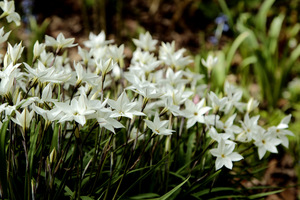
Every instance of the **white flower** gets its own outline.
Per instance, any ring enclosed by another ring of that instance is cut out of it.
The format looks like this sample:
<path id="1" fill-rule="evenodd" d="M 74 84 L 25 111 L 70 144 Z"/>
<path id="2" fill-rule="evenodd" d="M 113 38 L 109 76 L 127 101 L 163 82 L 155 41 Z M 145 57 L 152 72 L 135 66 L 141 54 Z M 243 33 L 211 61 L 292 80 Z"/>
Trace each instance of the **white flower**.
<path id="1" fill-rule="evenodd" d="M 199 102 L 196 104 L 195 104 L 190 100 L 188 99 L 185 103 L 185 111 L 184 109 L 185 117 L 188 119 L 187 124 L 187 128 L 189 128 L 193 126 L 196 122 L 203 123 L 205 123 L 204 115 L 210 110 L 211 110 L 211 107 L 204 106 L 205 102 L 205 99 L 203 99 Z"/>
<path id="2" fill-rule="evenodd" d="M 210 94 L 209 92 L 208 97 L 211 103 L 213 110 L 216 112 L 223 109 L 226 105 L 227 101 L 227 97 L 224 97 L 220 99 L 214 92 L 210 91 Z"/>
<path id="3" fill-rule="evenodd" d="M 50 121 L 54 121 L 55 119 L 54 120 L 53 115 L 51 115 L 51 112 L 54 112 L 51 110 L 46 110 L 39 107 L 34 104 L 32 104 L 32 110 L 39 115 L 41 115 L 45 120 Z"/>
<path id="4" fill-rule="evenodd" d="M 253 138 L 254 138 L 255 142 L 254 143 L 258 148 L 259 159 L 263 159 L 261 158 L 265 155 L 266 151 L 269 151 L 273 153 L 277 153 L 277 148 L 275 147 L 281 143 L 281 140 L 277 139 L 276 136 L 273 135 L 272 132 L 265 132 L 265 131 L 261 129 L 261 130 L 256 133 L 258 134 L 255 134 Z"/>
<path id="5" fill-rule="evenodd" d="M 136 110 L 137 102 L 130 102 L 125 91 L 123 91 L 116 101 L 114 100 L 108 99 L 108 104 L 114 109 L 110 117 L 119 117 L 123 116 L 132 119 L 134 115 L 141 116 L 146 114 Z"/>
<path id="6" fill-rule="evenodd" d="M 156 111 L 155 115 L 154 120 L 153 122 L 149 120 L 145 119 L 144 120 L 146 124 L 152 131 L 154 133 L 158 135 L 171 135 L 174 131 L 170 129 L 167 129 L 167 128 L 169 121 L 167 120 L 162 120 L 162 122 L 159 118 L 159 115 Z"/>
<path id="7" fill-rule="evenodd" d="M 176 49 L 175 48 L 175 41 L 172 41 L 172 43 L 166 43 L 162 42 L 160 47 L 159 50 L 159 57 L 162 58 L 168 54 L 172 54 L 174 53 Z"/>
<path id="8" fill-rule="evenodd" d="M 111 111 L 107 112 L 106 111 L 104 112 L 101 110 L 97 110 L 95 117 L 96 118 L 98 122 L 100 127 L 103 127 L 112 132 L 115 134 L 115 128 L 124 128 L 124 126 L 118 121 L 110 116 L 111 115 Z"/>
<path id="9" fill-rule="evenodd" d="M 225 144 L 229 144 L 234 142 L 231 141 L 227 139 L 229 139 L 231 135 L 227 133 L 218 133 L 214 127 L 213 126 L 210 128 L 208 133 L 211 138 L 219 143 L 222 141 L 220 140 L 224 140 L 225 142 Z"/>
<path id="10" fill-rule="evenodd" d="M 14 1 L 9 1 L 5 0 L 0 2 L 0 6 L 3 11 L 3 12 L 0 17 L 1 18 L 6 17 L 6 18 L 9 23 L 13 21 L 15 22 L 18 27 L 20 24 L 21 19 L 20 15 L 16 12 L 15 13 L 15 8 Z"/>
<path id="11" fill-rule="evenodd" d="M 42 64 L 46 66 L 50 66 L 50 65 L 53 61 L 54 57 L 53 53 L 49 52 L 46 52 L 46 50 L 43 50 L 41 54 L 40 53 L 39 61 L 43 63 Z"/>
<path id="12" fill-rule="evenodd" d="M 0 71 L 0 80 L 1 78 L 0 87 L 0 95 L 4 95 L 9 93 L 11 90 L 13 86 L 15 78 L 16 78 L 18 73 L 17 68 L 21 65 L 19 64 L 13 65 L 15 64 L 11 63 L 2 71 Z"/>
<path id="13" fill-rule="evenodd" d="M 249 113 L 254 110 L 254 109 L 258 107 L 259 103 L 258 101 L 252 98 L 251 97 L 247 104 L 247 112 Z"/>
<path id="14" fill-rule="evenodd" d="M 43 43 L 39 44 L 39 41 L 36 41 L 34 45 L 33 52 L 33 60 L 37 59 L 45 49 L 46 45 L 46 44 Z"/>
<path id="15" fill-rule="evenodd" d="M 62 33 L 59 33 L 59 34 L 56 39 L 52 37 L 47 35 L 45 36 L 45 40 L 46 46 L 52 46 L 55 50 L 56 48 L 56 52 L 58 52 L 62 49 L 64 48 L 68 48 L 72 47 L 77 46 L 77 44 L 73 44 L 75 40 L 75 38 L 68 38 L 66 39 Z"/>
<path id="16" fill-rule="evenodd" d="M 168 97 L 172 98 L 173 102 L 173 104 L 179 106 L 183 104 L 183 103 L 187 101 L 187 99 L 193 95 L 193 92 L 191 91 L 186 91 L 185 92 L 184 87 L 176 88 L 171 87 L 173 86 L 167 85 L 162 85 L 163 93 L 165 93 L 162 98 Z"/>
<path id="17" fill-rule="evenodd" d="M 113 42 L 115 40 L 106 40 L 106 36 L 104 31 L 102 31 L 97 35 L 96 35 L 92 33 L 89 34 L 89 40 L 84 42 L 84 45 L 89 48 L 97 48 L 102 47 Z"/>
<path id="18" fill-rule="evenodd" d="M 163 95 L 162 94 L 162 93 L 157 90 L 156 84 L 150 82 L 146 80 L 144 76 L 141 79 L 134 74 L 128 73 L 124 75 L 126 76 L 125 77 L 132 85 L 126 88 L 127 89 L 129 89 L 141 95 L 146 98 L 150 99 L 157 98 Z"/>
<path id="19" fill-rule="evenodd" d="M 228 101 L 224 109 L 225 114 L 230 113 L 228 112 L 232 110 L 233 106 L 234 107 L 238 109 L 238 111 L 242 112 L 245 106 L 245 104 L 241 102 L 240 101 L 242 97 L 243 93 L 242 90 L 236 88 L 231 84 L 230 84 L 226 81 L 224 85 L 224 91 L 227 96 Z"/>
<path id="20" fill-rule="evenodd" d="M 170 68 L 168 68 L 166 72 L 165 79 L 161 79 L 159 82 L 161 83 L 159 84 L 166 84 L 166 83 L 170 85 L 175 88 L 178 86 L 187 84 L 189 81 L 186 79 L 181 78 L 183 77 L 183 71 L 181 70 L 175 72 Z"/>
<path id="21" fill-rule="evenodd" d="M 4 33 L 4 28 L 3 26 L 0 30 L 0 44 L 6 41 L 8 38 L 11 32 L 12 31 L 10 31 L 5 34 Z"/>
<path id="22" fill-rule="evenodd" d="M 222 138 L 217 148 L 211 149 L 210 152 L 213 156 L 217 157 L 215 164 L 216 170 L 217 170 L 224 166 L 228 168 L 228 169 L 232 169 L 233 165 L 232 161 L 238 161 L 244 158 L 242 156 L 236 152 L 233 152 L 235 145 L 234 143 L 226 144 L 224 140 Z"/>
<path id="23" fill-rule="evenodd" d="M 235 119 L 237 114 L 235 112 L 235 114 L 231 116 L 227 119 L 225 123 L 221 122 L 223 121 L 218 120 L 216 124 L 216 127 L 220 129 L 222 129 L 227 133 L 230 135 L 230 139 L 235 139 L 234 133 L 235 134 L 237 134 L 242 132 L 244 130 L 242 129 L 236 125 L 233 124 L 234 120 Z"/>
<path id="24" fill-rule="evenodd" d="M 82 48 L 79 45 L 78 47 L 78 53 L 82 59 L 83 63 L 85 66 L 92 65 L 96 62 L 92 59 L 92 52 Z"/>
<path id="25" fill-rule="evenodd" d="M 178 115 L 184 116 L 183 112 L 180 110 L 180 106 L 176 105 L 173 104 L 173 99 L 170 97 L 164 97 L 163 100 L 164 103 L 164 107 L 162 111 L 161 110 L 161 114 L 166 112 L 169 111 L 175 116 L 180 116 Z"/>
<path id="26" fill-rule="evenodd" d="M 173 67 L 178 70 L 183 68 L 193 62 L 193 60 L 188 56 L 184 56 L 184 54 L 186 50 L 182 48 L 177 51 L 170 53 L 166 51 L 160 51 L 159 58 L 167 65 Z"/>
<path id="27" fill-rule="evenodd" d="M 102 76 L 104 76 L 119 64 L 115 63 L 117 62 L 114 62 L 112 58 L 110 58 L 106 60 L 101 59 L 101 60 L 96 61 L 97 70 L 96 71 L 97 75 L 100 71 L 102 74 Z"/>
<path id="28" fill-rule="evenodd" d="M 211 56 L 213 55 L 208 55 L 207 59 L 205 61 L 202 57 L 201 62 L 203 65 L 204 66 L 207 68 L 209 73 L 211 72 L 214 66 L 216 66 L 217 62 L 218 62 L 218 58 L 216 57 Z"/>
<path id="29" fill-rule="evenodd" d="M 53 66 L 49 68 L 46 68 L 46 67 L 43 63 L 39 61 L 37 65 L 37 68 L 32 68 L 26 63 L 22 63 L 24 64 L 26 69 L 29 74 L 27 75 L 30 77 L 38 80 L 42 83 L 47 82 L 57 83 L 61 83 L 66 81 L 70 79 L 71 75 L 70 73 L 67 73 L 63 70 L 59 70 L 57 69 Z"/>
<path id="30" fill-rule="evenodd" d="M 11 118 L 13 122 L 19 125 L 23 128 L 24 132 L 27 128 L 29 128 L 31 120 L 32 120 L 34 113 L 34 111 L 28 112 L 26 108 L 21 112 L 23 113 L 20 113 L 20 112 L 16 110 L 16 114 L 15 118 Z"/>
<path id="31" fill-rule="evenodd" d="M 95 111 L 94 109 L 90 109 L 87 105 L 88 105 L 88 100 L 85 94 L 81 93 L 81 94 L 78 100 L 74 98 L 71 100 L 71 104 L 69 106 L 69 102 L 61 103 L 63 102 L 55 102 L 56 107 L 57 107 L 59 112 L 64 114 L 63 115 L 62 117 L 60 117 L 59 122 L 72 121 L 74 120 L 75 121 L 83 126 L 86 122 L 86 116 L 93 114 Z"/>
<path id="32" fill-rule="evenodd" d="M 116 62 L 120 62 L 118 63 L 120 64 L 125 56 L 124 55 L 124 44 L 123 44 L 118 47 L 115 45 L 109 45 L 107 50 L 108 50 L 110 57 L 114 59 L 113 60 Z"/>
<path id="33" fill-rule="evenodd" d="M 291 131 L 287 130 L 289 122 L 290 122 L 291 118 L 291 114 L 289 114 L 289 115 L 283 118 L 279 124 L 279 125 L 268 128 L 268 132 L 270 132 L 274 135 L 279 139 L 281 140 L 282 145 L 288 148 L 289 144 L 289 138 L 288 140 L 287 135 L 290 136 L 294 136 L 294 135 Z"/>
<path id="34" fill-rule="evenodd" d="M 152 37 L 149 32 L 144 33 L 146 34 L 141 33 L 139 36 L 139 39 L 133 39 L 134 44 L 138 47 L 142 48 L 145 51 L 154 51 L 156 49 L 155 45 L 156 45 L 158 41 L 153 39 L 152 38 Z"/>
<path id="35" fill-rule="evenodd" d="M 5 61 L 8 65 L 11 61 L 12 62 L 15 64 L 19 58 L 20 58 L 22 53 L 24 49 L 24 47 L 22 47 L 22 41 L 18 44 L 16 44 L 12 47 L 10 43 L 8 43 L 7 57 L 7 60 L 5 57 Z"/>
<path id="36" fill-rule="evenodd" d="M 86 82 L 91 85 L 93 85 L 93 83 L 97 80 L 95 79 L 99 79 L 99 76 L 93 73 L 89 72 L 86 70 L 84 70 L 82 64 L 80 62 L 76 63 L 75 62 L 74 60 L 74 67 L 76 72 L 77 78 L 76 86 L 77 84 L 77 86 L 81 84 L 82 82 Z"/>
<path id="37" fill-rule="evenodd" d="M 257 133 L 263 129 L 262 127 L 257 124 L 260 116 L 255 116 L 250 118 L 248 113 L 246 113 L 244 117 L 244 121 L 240 121 L 240 122 L 242 126 L 243 132 L 239 135 L 237 139 L 242 142 L 250 142 Z"/>

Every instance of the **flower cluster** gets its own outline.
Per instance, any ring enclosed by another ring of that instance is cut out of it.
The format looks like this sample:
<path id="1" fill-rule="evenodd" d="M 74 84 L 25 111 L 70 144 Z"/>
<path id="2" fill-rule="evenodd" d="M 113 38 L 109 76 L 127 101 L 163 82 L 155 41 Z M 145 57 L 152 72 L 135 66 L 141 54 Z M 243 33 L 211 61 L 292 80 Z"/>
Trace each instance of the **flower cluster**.
<path id="1" fill-rule="evenodd" d="M 19 63 L 24 47 L 21 43 L 13 45 L 8 43 L 6 53 L 2 62 L 0 89 L 2 103 L 0 107 L 2 123 L 11 117 L 12 122 L 19 126 L 24 134 L 31 125 L 32 119 L 43 120 L 49 126 L 56 123 L 65 124 L 72 128 L 83 128 L 94 122 L 117 137 L 121 129 L 146 134 L 150 132 L 156 135 L 171 137 L 175 134 L 179 135 L 201 130 L 205 139 L 211 141 L 215 148 L 210 149 L 211 156 L 216 157 L 215 170 L 225 167 L 232 169 L 234 161 L 238 161 L 244 158 L 237 151 L 237 144 L 250 143 L 257 147 L 259 158 L 263 158 L 267 151 L 277 153 L 277 145 L 281 144 L 288 148 L 288 136 L 293 134 L 287 130 L 291 115 L 284 118 L 279 125 L 266 128 L 259 125 L 259 115 L 253 116 L 253 111 L 259 104 L 251 98 L 248 103 L 242 102 L 242 91 L 232 84 L 225 82 L 223 94 L 210 91 L 204 80 L 203 75 L 192 72 L 189 67 L 193 61 L 191 57 L 186 55 L 186 49 L 175 50 L 175 42 L 159 44 L 148 32 L 140 35 L 138 39 L 133 39 L 133 43 L 137 46 L 133 53 L 130 61 L 127 65 L 124 61 L 124 45 L 116 46 L 112 40 L 107 40 L 104 31 L 98 35 L 91 33 L 88 41 L 84 42 L 84 46 L 77 45 L 74 38 L 65 38 L 61 32 L 56 38 L 46 35 L 44 43 L 35 42 L 32 62 Z M 14 21 L 18 24 L 18 15 L 14 13 L 14 7 L 5 0 L 0 6 L 5 11 L 1 16 L 6 16 L 8 21 Z M 60 54 L 62 50 L 77 47 L 81 59 L 77 61 L 72 61 Z M 218 59 L 210 56 L 207 60 L 201 62 L 211 71 Z M 174 118 L 183 119 L 185 132 L 180 132 L 173 122 Z M 5 34 L 2 27 L 0 41 L 5 42 L 8 38 L 9 32 Z"/>

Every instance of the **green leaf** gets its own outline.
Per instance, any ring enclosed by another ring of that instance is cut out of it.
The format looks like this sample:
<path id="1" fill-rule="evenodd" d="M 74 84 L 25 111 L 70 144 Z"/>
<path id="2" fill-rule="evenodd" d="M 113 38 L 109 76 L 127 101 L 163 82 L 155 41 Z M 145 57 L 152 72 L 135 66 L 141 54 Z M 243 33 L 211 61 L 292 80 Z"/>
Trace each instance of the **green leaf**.
<path id="1" fill-rule="evenodd" d="M 255 199 L 265 197 L 270 195 L 279 193 L 284 191 L 284 189 L 279 189 L 281 190 L 278 190 L 267 192 L 256 194 L 248 196 L 249 199 Z"/>
<path id="2" fill-rule="evenodd" d="M 178 185 L 174 188 L 164 195 L 158 198 L 152 199 L 153 200 L 166 200 L 174 193 L 179 189 L 180 189 L 182 185 L 183 185 L 189 180 L 190 176 L 188 178 L 180 184 Z"/>
<path id="3" fill-rule="evenodd" d="M 143 199 L 147 199 L 152 198 L 159 197 L 159 195 L 155 193 L 143 193 L 145 194 L 140 194 L 129 198 L 129 199 L 138 200 Z"/>
<path id="4" fill-rule="evenodd" d="M 270 41 L 269 50 L 272 55 L 276 52 L 278 41 L 279 35 L 281 31 L 282 24 L 285 16 L 282 14 L 280 14 L 280 15 L 273 19 L 273 20 L 270 27 L 269 32 Z"/>
<path id="5" fill-rule="evenodd" d="M 10 121 L 10 117 L 8 120 L 3 123 L 0 132 L 0 164 L 0 182 L 2 187 L 3 197 L 6 198 L 7 196 L 7 168 L 6 151 L 6 140 L 7 129 Z"/>
<path id="6" fill-rule="evenodd" d="M 293 64 L 298 58 L 300 55 L 300 43 L 292 52 L 290 57 L 289 57 L 287 65 L 288 67 L 287 66 L 288 70 L 289 70 Z"/>
<path id="7" fill-rule="evenodd" d="M 257 17 L 256 20 L 256 24 L 257 28 L 263 32 L 264 33 L 266 33 L 266 28 L 267 14 L 271 7 L 275 1 L 276 0 L 265 0 L 263 4 L 262 4 L 260 9 L 256 17 Z"/>
<path id="8" fill-rule="evenodd" d="M 193 133 L 189 136 L 187 146 L 186 157 L 185 162 L 186 164 L 191 162 L 192 155 L 192 151 L 194 148 L 195 144 L 196 132 Z"/>
<path id="9" fill-rule="evenodd" d="M 81 196 L 79 197 L 83 200 L 93 200 L 95 199 L 87 196 Z"/>
<path id="10" fill-rule="evenodd" d="M 255 64 L 257 62 L 257 58 L 254 56 L 250 56 L 244 59 L 242 60 L 244 61 L 242 61 L 240 66 L 243 68 L 248 66 L 252 64 Z"/>
<path id="11" fill-rule="evenodd" d="M 121 199 L 122 199 L 123 196 L 135 185 L 148 176 L 157 168 L 163 164 L 167 156 L 164 157 L 164 158 L 160 160 L 157 164 L 151 167 L 151 169 L 150 169 L 136 180 L 133 184 L 131 184 L 123 194 L 119 196 L 118 200 Z"/>
<path id="12" fill-rule="evenodd" d="M 39 130 L 39 129 L 41 125 L 41 120 L 39 123 L 37 127 L 36 126 L 36 120 L 33 120 L 31 124 L 30 131 L 30 143 L 28 151 L 28 162 L 29 164 L 28 173 L 26 173 L 25 180 L 25 191 L 28 193 L 24 195 L 30 197 L 31 189 L 31 179 L 33 172 L 35 169 L 33 166 L 33 159 L 35 154 L 37 141 Z"/>
<path id="13" fill-rule="evenodd" d="M 216 200 L 223 199 L 221 200 L 228 199 L 236 198 L 243 199 L 248 199 L 243 195 L 226 195 L 222 196 L 223 195 L 213 198 L 208 198 L 211 200 Z"/>
<path id="14" fill-rule="evenodd" d="M 64 190 L 66 191 L 65 194 L 66 195 L 70 197 L 71 197 L 75 194 L 74 193 L 68 186 L 65 186 Z"/>
<path id="15" fill-rule="evenodd" d="M 226 62 L 226 71 L 227 73 L 229 69 L 233 59 L 233 57 L 238 48 L 241 44 L 250 34 L 247 30 L 246 32 L 241 33 L 234 41 L 229 50 L 227 55 Z"/>
<path id="16" fill-rule="evenodd" d="M 227 75 L 226 68 L 223 66 L 227 64 L 226 59 L 226 57 L 224 52 L 222 51 L 218 51 L 220 52 L 217 52 L 218 61 L 215 67 L 213 68 L 211 77 L 212 83 L 214 89 L 219 89 L 223 88 L 224 83 Z"/>
<path id="17" fill-rule="evenodd" d="M 237 191 L 237 189 L 236 188 L 226 187 L 216 187 L 218 188 L 206 189 L 203 190 L 192 194 L 194 197 L 200 197 L 207 194 L 215 192 L 231 191 Z"/>
<path id="18" fill-rule="evenodd" d="M 55 123 L 53 134 L 51 145 L 49 154 L 54 148 L 57 150 L 58 150 L 58 145 L 59 129 L 59 124 L 60 123 L 56 122 Z"/>

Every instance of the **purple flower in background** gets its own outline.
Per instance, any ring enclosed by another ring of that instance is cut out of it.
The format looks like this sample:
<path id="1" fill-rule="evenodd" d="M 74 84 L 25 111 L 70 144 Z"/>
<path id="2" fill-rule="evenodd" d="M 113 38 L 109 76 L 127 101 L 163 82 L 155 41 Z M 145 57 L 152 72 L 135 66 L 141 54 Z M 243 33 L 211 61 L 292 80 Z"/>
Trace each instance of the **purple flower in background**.
<path id="1" fill-rule="evenodd" d="M 212 36 L 209 38 L 209 42 L 210 42 L 214 45 L 218 45 L 218 44 L 223 32 L 227 32 L 229 30 L 229 26 L 227 22 L 228 22 L 228 17 L 226 15 L 223 14 L 219 15 L 215 20 L 216 25 L 217 23 L 217 28 L 216 28 L 214 36 Z"/>
<path id="2" fill-rule="evenodd" d="M 215 19 L 215 23 L 218 25 L 222 25 L 223 27 L 223 31 L 226 32 L 229 30 L 229 27 L 227 23 L 228 21 L 228 17 L 226 15 L 222 14 L 220 15 Z"/>
<path id="3" fill-rule="evenodd" d="M 30 15 L 32 12 L 33 0 L 23 0 L 21 4 L 22 4 L 23 11 L 25 14 L 26 15 Z"/>
<path id="4" fill-rule="evenodd" d="M 208 40 L 210 40 L 208 41 L 214 45 L 217 45 L 219 41 L 217 37 L 215 36 L 210 36 Z"/>
<path id="5" fill-rule="evenodd" d="M 21 3 L 24 14 L 25 15 L 21 18 L 23 18 L 23 22 L 26 24 L 30 23 L 29 22 L 29 19 L 32 15 L 32 10 L 34 3 L 34 1 L 32 0 L 23 0 L 22 3 Z"/>

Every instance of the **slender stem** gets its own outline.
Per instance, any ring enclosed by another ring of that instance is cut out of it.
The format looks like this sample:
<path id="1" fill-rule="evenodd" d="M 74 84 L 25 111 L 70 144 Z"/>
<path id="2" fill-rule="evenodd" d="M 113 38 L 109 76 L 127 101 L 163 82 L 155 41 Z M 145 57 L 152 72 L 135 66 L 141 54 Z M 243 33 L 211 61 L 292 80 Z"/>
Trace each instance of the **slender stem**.
<path id="1" fill-rule="evenodd" d="M 97 171 L 94 183 L 92 187 L 91 192 L 92 193 L 95 187 L 100 174 L 102 172 L 104 165 L 105 162 L 107 158 L 108 151 L 110 150 L 110 146 L 112 139 L 114 135 L 112 132 L 109 140 L 105 145 L 102 152 L 101 158 Z"/>

